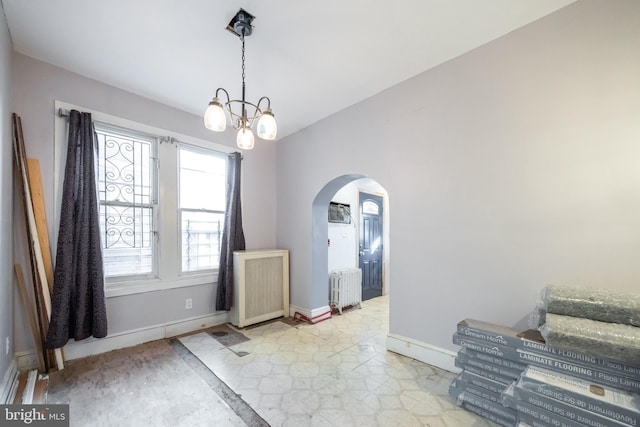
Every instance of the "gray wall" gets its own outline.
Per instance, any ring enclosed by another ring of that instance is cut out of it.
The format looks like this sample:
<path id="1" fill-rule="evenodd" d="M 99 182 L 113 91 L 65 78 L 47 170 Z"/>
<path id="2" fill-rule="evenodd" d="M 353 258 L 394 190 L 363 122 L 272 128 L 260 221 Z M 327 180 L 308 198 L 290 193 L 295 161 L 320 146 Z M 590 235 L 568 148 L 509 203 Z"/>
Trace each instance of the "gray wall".
<path id="1" fill-rule="evenodd" d="M 78 75 L 14 52 L 13 59 L 14 110 L 22 117 L 27 152 L 28 156 L 39 159 L 43 177 L 49 232 L 52 237 L 57 226 L 53 224 L 54 184 L 54 101 L 58 100 L 147 125 L 230 146 L 235 145 L 235 135 L 230 131 L 224 134 L 215 134 L 204 128 L 201 116 L 196 116 Z M 170 323 L 183 319 L 215 313 L 215 284 L 198 286 L 108 298 L 107 303 L 110 334 Z M 274 248 L 275 243 L 275 143 L 258 141 L 255 149 L 244 154 L 243 171 L 243 207 L 245 231 L 248 249 Z M 18 323 L 16 335 L 18 351 L 27 351 L 33 348 L 23 317 L 17 314 Z M 185 311 L 184 302 L 186 298 L 193 298 L 193 309 Z"/>
<path id="2" fill-rule="evenodd" d="M 385 91 L 278 142 L 277 159 L 277 244 L 291 250 L 291 298 L 294 305 L 315 308 L 326 304 L 313 287 L 312 203 L 319 192 L 335 178 L 350 174 L 371 176 L 389 192 L 392 296 L 389 332 L 450 350 L 456 323 L 467 316 L 508 325 L 521 324 L 534 306 L 543 287 L 551 283 L 599 287 L 638 292 L 640 280 L 640 57 L 640 2 L 633 0 L 605 1 L 583 0 Z"/>
<path id="3" fill-rule="evenodd" d="M 13 295 L 13 229 L 12 220 L 13 160 L 11 110 L 12 101 L 11 72 L 11 56 L 12 48 L 3 8 L 0 1 L 0 199 L 3 203 L 0 207 L 0 359 L 0 382 L 3 378 L 11 362 L 13 350 Z M 5 341 L 7 336 L 11 342 L 11 347 L 8 356 L 5 351 Z"/>

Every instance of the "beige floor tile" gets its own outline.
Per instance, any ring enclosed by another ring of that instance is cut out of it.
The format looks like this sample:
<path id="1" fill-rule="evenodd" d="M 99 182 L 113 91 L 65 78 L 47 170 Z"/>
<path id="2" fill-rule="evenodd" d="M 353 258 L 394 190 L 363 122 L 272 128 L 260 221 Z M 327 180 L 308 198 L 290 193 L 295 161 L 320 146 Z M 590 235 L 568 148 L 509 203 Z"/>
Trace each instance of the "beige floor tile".
<path id="1" fill-rule="evenodd" d="M 348 425 L 369 426 L 461 426 L 490 425 L 477 417 L 457 407 L 448 396 L 448 387 L 454 375 L 412 359 L 386 351 L 388 298 L 384 297 L 364 302 L 362 310 L 354 309 L 315 325 L 301 324 L 292 326 L 283 322 L 275 322 L 241 331 L 251 340 L 228 348 L 228 353 L 247 351 L 252 358 L 239 362 L 229 355 L 221 359 L 217 354 L 215 365 L 206 353 L 212 347 L 204 342 L 185 343 L 212 371 L 230 379 L 229 385 L 246 399 L 264 419 L 285 426 L 344 426 Z"/>

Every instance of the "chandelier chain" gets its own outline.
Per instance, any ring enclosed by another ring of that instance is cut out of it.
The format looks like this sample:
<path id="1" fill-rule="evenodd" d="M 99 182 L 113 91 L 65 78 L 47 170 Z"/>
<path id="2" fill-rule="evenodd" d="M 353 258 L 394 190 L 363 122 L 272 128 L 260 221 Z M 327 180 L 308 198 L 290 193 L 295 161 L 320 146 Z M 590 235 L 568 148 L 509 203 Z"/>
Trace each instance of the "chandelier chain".
<path id="1" fill-rule="evenodd" d="M 245 85 L 245 42 L 244 33 L 241 37 L 242 45 L 242 82 L 243 88 Z"/>

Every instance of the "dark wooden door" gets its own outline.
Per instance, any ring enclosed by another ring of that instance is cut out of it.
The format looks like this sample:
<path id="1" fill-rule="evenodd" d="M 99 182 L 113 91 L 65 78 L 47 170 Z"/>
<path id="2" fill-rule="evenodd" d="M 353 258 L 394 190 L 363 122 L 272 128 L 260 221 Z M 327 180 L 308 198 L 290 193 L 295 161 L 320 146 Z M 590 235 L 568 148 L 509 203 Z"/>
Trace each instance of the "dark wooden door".
<path id="1" fill-rule="evenodd" d="M 360 229 L 359 244 L 359 267 L 362 271 L 362 297 L 364 301 L 382 295 L 382 288 L 383 230 L 383 197 L 367 193 L 361 192 L 359 194 Z"/>

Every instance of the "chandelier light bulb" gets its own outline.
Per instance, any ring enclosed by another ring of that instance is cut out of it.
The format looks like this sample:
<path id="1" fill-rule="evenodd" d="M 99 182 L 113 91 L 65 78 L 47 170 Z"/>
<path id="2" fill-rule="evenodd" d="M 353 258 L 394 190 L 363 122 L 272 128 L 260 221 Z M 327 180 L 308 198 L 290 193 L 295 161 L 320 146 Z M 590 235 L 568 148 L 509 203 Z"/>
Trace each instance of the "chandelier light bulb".
<path id="1" fill-rule="evenodd" d="M 254 136 L 252 130 L 245 126 L 238 131 L 237 138 L 237 145 L 240 149 L 249 150 L 254 149 Z"/>
<path id="2" fill-rule="evenodd" d="M 213 131 L 220 132 L 224 131 L 226 129 L 226 125 L 227 119 L 220 99 L 216 97 L 209 104 L 205 112 L 204 121 L 205 127 Z"/>
<path id="3" fill-rule="evenodd" d="M 265 140 L 275 140 L 277 133 L 277 124 L 274 117 L 272 110 L 268 107 L 262 114 L 259 119 L 257 126 L 257 133 L 259 137 Z"/>

